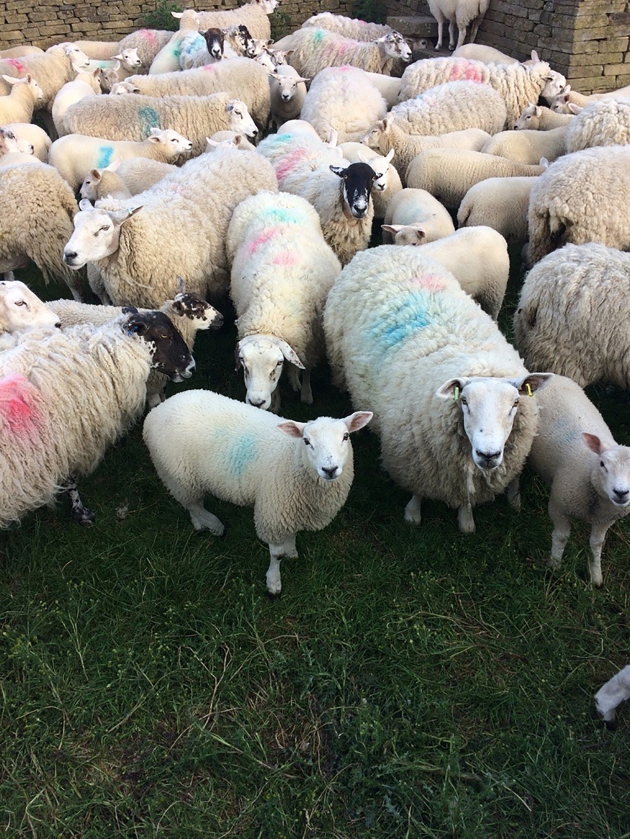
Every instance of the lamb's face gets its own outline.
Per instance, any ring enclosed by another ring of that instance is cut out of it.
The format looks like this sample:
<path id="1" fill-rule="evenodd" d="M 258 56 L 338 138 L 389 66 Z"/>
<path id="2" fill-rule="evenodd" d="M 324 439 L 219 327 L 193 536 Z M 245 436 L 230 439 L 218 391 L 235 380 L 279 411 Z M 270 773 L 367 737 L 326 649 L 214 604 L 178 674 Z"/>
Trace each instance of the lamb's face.
<path id="1" fill-rule="evenodd" d="M 411 48 L 402 35 L 397 32 L 392 32 L 377 40 L 376 43 L 380 45 L 388 57 L 397 58 L 407 62 L 412 58 L 412 52 Z"/>
<path id="2" fill-rule="evenodd" d="M 66 265 L 74 270 L 80 269 L 88 262 L 100 260 L 118 251 L 121 221 L 115 220 L 111 213 L 92 208 L 88 201 L 81 201 L 81 211 L 77 213 L 74 219 L 74 232 L 64 248 L 63 259 Z"/>
<path id="3" fill-rule="evenodd" d="M 0 321 L 3 325 L 3 330 L 10 333 L 23 332 L 35 327 L 60 327 L 59 317 L 53 312 L 23 283 L 19 281 L 0 281 Z"/>
<path id="4" fill-rule="evenodd" d="M 302 368 L 303 366 L 296 354 L 287 343 L 274 337 L 251 336 L 240 341 L 236 350 L 237 368 L 242 365 L 247 392 L 245 401 L 252 406 L 267 410 L 271 407 L 274 393 L 276 389 L 282 372 L 285 359 Z"/>
<path id="5" fill-rule="evenodd" d="M 566 78 L 561 74 L 553 70 L 549 70 L 545 83 L 540 95 L 549 102 L 552 102 L 555 97 L 563 91 L 567 83 Z"/>
<path id="6" fill-rule="evenodd" d="M 630 504 L 630 448 L 625 446 L 607 446 L 597 436 L 586 433 L 582 435 L 586 444 L 597 457 L 594 463 L 591 480 L 598 494 L 620 508 L 627 508 Z"/>
<path id="7" fill-rule="evenodd" d="M 247 106 L 241 100 L 233 99 L 226 104 L 226 108 L 229 118 L 229 130 L 244 134 L 251 139 L 255 138 L 258 133 L 258 130 L 248 111 Z"/>
<path id="8" fill-rule="evenodd" d="M 174 160 L 181 155 L 190 152 L 193 146 L 192 142 L 182 135 L 171 129 L 160 130 L 153 128 L 151 136 L 147 139 L 151 142 L 160 145 L 166 157 L 170 160 Z"/>
<path id="9" fill-rule="evenodd" d="M 139 68 L 142 64 L 142 60 L 139 56 L 136 48 L 129 48 L 122 51 L 120 60 L 124 67 L 129 70 L 133 70 Z"/>

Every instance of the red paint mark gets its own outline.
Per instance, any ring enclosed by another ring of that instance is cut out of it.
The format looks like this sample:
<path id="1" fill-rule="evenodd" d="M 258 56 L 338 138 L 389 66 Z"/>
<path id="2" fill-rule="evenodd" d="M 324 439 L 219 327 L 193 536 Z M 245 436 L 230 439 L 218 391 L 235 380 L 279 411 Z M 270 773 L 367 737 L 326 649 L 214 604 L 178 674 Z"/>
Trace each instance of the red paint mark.
<path id="1" fill-rule="evenodd" d="M 430 274 L 424 274 L 422 275 L 413 275 L 410 279 L 414 285 L 424 290 L 431 292 L 441 292 L 446 289 L 446 285 L 439 276 Z"/>
<path id="2" fill-rule="evenodd" d="M 273 228 L 260 234 L 253 239 L 247 246 L 247 252 L 250 256 L 256 253 L 258 249 L 276 236 L 277 236 L 279 231 L 275 228 Z"/>
<path id="3" fill-rule="evenodd" d="M 35 437 L 41 435 L 42 416 L 41 411 L 37 403 L 37 392 L 24 376 L 17 374 L 11 374 L 0 380 L 0 416 L 8 426 L 9 430 L 18 436 Z"/>
<path id="4" fill-rule="evenodd" d="M 303 148 L 298 148 L 280 160 L 278 162 L 275 166 L 275 171 L 278 181 L 281 181 L 285 176 L 298 167 L 301 162 L 308 156 L 308 151 Z"/>
<path id="5" fill-rule="evenodd" d="M 217 66 L 218 62 L 215 64 L 211 64 L 203 65 L 202 70 L 207 71 L 213 70 Z"/>
<path id="6" fill-rule="evenodd" d="M 22 62 L 17 59 L 5 59 L 6 63 L 10 64 L 13 67 L 21 74 L 26 72 L 26 66 Z"/>
<path id="7" fill-rule="evenodd" d="M 345 64 L 337 68 L 338 73 L 339 72 L 348 72 L 353 69 L 355 69 L 353 66 Z"/>
<path id="8" fill-rule="evenodd" d="M 292 252 L 284 251 L 275 256 L 271 262 L 271 264 L 282 266 L 295 266 L 299 261 L 298 255 Z"/>
<path id="9" fill-rule="evenodd" d="M 464 60 L 460 60 L 453 67 L 448 81 L 455 81 L 464 80 L 479 83 L 484 83 L 483 73 L 483 69 L 471 62 Z"/>
<path id="10" fill-rule="evenodd" d="M 143 39 L 152 43 L 156 43 L 157 39 L 155 33 L 147 29 L 142 29 L 139 33 Z"/>

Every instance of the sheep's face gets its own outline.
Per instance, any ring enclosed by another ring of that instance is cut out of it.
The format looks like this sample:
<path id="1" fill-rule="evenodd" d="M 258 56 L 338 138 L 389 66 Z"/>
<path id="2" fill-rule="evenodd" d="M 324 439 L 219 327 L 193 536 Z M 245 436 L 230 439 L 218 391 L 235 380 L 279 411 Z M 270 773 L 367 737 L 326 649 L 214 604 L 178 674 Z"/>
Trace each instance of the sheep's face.
<path id="1" fill-rule="evenodd" d="M 383 229 L 392 234 L 394 241 L 393 243 L 398 246 L 408 245 L 411 246 L 419 246 L 427 243 L 426 231 L 422 228 L 418 222 L 410 225 L 382 225 Z"/>
<path id="2" fill-rule="evenodd" d="M 114 214 L 103 210 L 94 209 L 89 201 L 84 200 L 80 201 L 80 211 L 74 216 L 74 232 L 63 250 L 63 259 L 66 265 L 74 270 L 80 269 L 88 262 L 97 261 L 113 254 L 118 250 L 121 225 L 139 209 L 125 212 L 123 218 L 116 218 Z"/>
<path id="3" fill-rule="evenodd" d="M 530 129 L 534 130 L 538 128 L 542 110 L 540 106 L 530 103 L 521 113 L 514 126 L 515 130 L 524 129 Z"/>
<path id="4" fill-rule="evenodd" d="M 342 179 L 342 187 L 344 211 L 352 217 L 359 220 L 365 217 L 369 210 L 371 189 L 377 176 L 371 166 L 364 162 L 352 163 L 346 168 L 332 165 L 328 168 Z"/>
<path id="5" fill-rule="evenodd" d="M 534 373 L 514 379 L 491 377 L 480 377 L 451 379 L 438 390 L 436 395 L 443 399 L 452 399 L 458 403 L 463 415 L 464 430 L 472 448 L 472 457 L 475 464 L 479 469 L 488 472 L 498 468 L 503 461 L 505 445 L 512 429 L 521 397 L 526 398 L 545 385 L 551 374 Z"/>
<path id="6" fill-rule="evenodd" d="M 397 32 L 392 32 L 375 41 L 388 57 L 397 58 L 407 62 L 412 58 L 412 52 L 411 48 L 402 35 Z"/>
<path id="7" fill-rule="evenodd" d="M 195 321 L 195 326 L 197 330 L 218 329 L 223 325 L 223 315 L 196 293 L 179 292 L 173 300 L 171 307 L 174 314 L 181 318 L 186 318 L 191 321 Z"/>
<path id="8" fill-rule="evenodd" d="M 630 506 L 630 448 L 625 446 L 611 445 L 606 445 L 595 435 L 584 432 L 583 437 L 587 446 L 597 457 L 593 466 L 591 481 L 597 492 L 600 496 L 608 500 L 617 507 L 624 508 Z"/>
<path id="9" fill-rule="evenodd" d="M 119 57 L 117 56 L 125 68 L 130 71 L 139 68 L 142 64 L 142 60 L 139 56 L 136 48 L 129 48 L 124 50 L 123 50 Z"/>
<path id="10" fill-rule="evenodd" d="M 240 341 L 236 349 L 237 371 L 242 365 L 247 392 L 246 397 L 246 402 L 251 405 L 266 410 L 271 408 L 275 391 L 283 369 L 285 359 L 303 370 L 303 365 L 294 350 L 284 341 L 273 336 L 250 336 Z M 275 403 L 279 402 L 276 397 Z"/>
<path id="11" fill-rule="evenodd" d="M 247 106 L 241 100 L 233 99 L 226 104 L 226 109 L 229 119 L 229 130 L 244 134 L 251 139 L 255 138 L 258 133 L 258 130 L 248 111 Z"/>
<path id="12" fill-rule="evenodd" d="M 308 78 L 286 76 L 275 73 L 270 73 L 270 84 L 275 85 L 279 98 L 284 102 L 289 102 L 295 97 L 298 92 L 299 86 L 309 80 Z"/>
<path id="13" fill-rule="evenodd" d="M 132 311 L 124 318 L 122 325 L 123 331 L 132 335 L 136 335 L 150 345 L 152 350 L 152 367 L 158 371 L 168 376 L 172 381 L 179 382 L 191 376 L 195 368 L 195 362 L 184 340 L 167 315 L 160 311 L 139 312 L 130 307 Z"/>
<path id="14" fill-rule="evenodd" d="M 203 36 L 205 40 L 208 53 L 215 59 L 218 60 L 222 59 L 224 51 L 224 43 L 225 37 L 223 31 L 218 28 L 212 28 L 204 32 Z"/>
<path id="15" fill-rule="evenodd" d="M 326 483 L 331 483 L 337 480 L 342 474 L 352 450 L 350 434 L 366 425 L 374 415 L 370 412 L 356 412 L 345 418 L 339 420 L 327 417 L 321 417 L 305 424 L 292 421 L 287 421 L 278 425 L 279 430 L 290 437 L 302 440 L 303 456 L 312 470 Z"/>
<path id="16" fill-rule="evenodd" d="M 567 83 L 566 78 L 561 74 L 550 69 L 545 80 L 545 84 L 540 94 L 548 102 L 552 102 L 555 97 L 563 91 Z"/>
<path id="17" fill-rule="evenodd" d="M 174 160 L 182 154 L 186 154 L 192 150 L 193 144 L 186 137 L 171 129 L 162 130 L 153 128 L 148 141 L 160 146 L 166 158 L 170 161 Z"/>
<path id="18" fill-rule="evenodd" d="M 19 281 L 0 281 L 0 322 L 3 326 L 3 331 L 12 333 L 25 331 L 35 327 L 60 326 L 58 316 L 53 312 L 23 283 Z"/>

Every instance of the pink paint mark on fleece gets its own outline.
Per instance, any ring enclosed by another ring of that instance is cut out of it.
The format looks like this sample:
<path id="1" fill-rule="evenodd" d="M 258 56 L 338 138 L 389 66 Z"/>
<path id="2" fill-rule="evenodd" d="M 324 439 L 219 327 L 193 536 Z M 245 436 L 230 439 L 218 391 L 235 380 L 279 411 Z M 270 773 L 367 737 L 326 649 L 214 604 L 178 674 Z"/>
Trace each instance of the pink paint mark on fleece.
<path id="1" fill-rule="evenodd" d="M 463 80 L 478 83 L 483 83 L 483 69 L 473 62 L 463 60 L 458 62 L 454 65 L 448 81 L 454 81 Z"/>
<path id="2" fill-rule="evenodd" d="M 7 63 L 13 67 L 21 74 L 26 72 L 26 66 L 22 62 L 17 59 L 5 59 Z"/>
<path id="3" fill-rule="evenodd" d="M 215 64 L 211 64 L 203 65 L 202 70 L 206 71 L 210 71 L 214 69 L 217 66 L 218 62 Z"/>
<path id="4" fill-rule="evenodd" d="M 249 256 L 255 254 L 258 249 L 276 236 L 277 236 L 279 232 L 277 228 L 273 228 L 260 234 L 253 239 L 247 246 L 247 252 Z"/>
<path id="5" fill-rule="evenodd" d="M 11 374 L 0 380 L 0 417 L 8 427 L 10 431 L 19 436 L 33 439 L 40 436 L 40 428 L 42 424 L 42 418 L 41 411 L 36 403 L 36 390 L 23 375 Z"/>
<path id="6" fill-rule="evenodd" d="M 430 274 L 425 274 L 421 275 L 413 275 L 410 279 L 413 284 L 419 288 L 433 293 L 445 291 L 446 286 L 439 276 Z"/>
<path id="7" fill-rule="evenodd" d="M 338 67 L 337 70 L 339 72 L 348 72 L 354 69 L 356 69 L 351 65 L 346 65 L 348 64 Z"/>
<path id="8" fill-rule="evenodd" d="M 155 33 L 152 30 L 144 29 L 139 32 L 143 39 L 151 43 L 155 43 L 157 40 Z"/>
<path id="9" fill-rule="evenodd" d="M 295 266 L 299 262 L 299 258 L 297 254 L 292 252 L 284 251 L 275 256 L 273 260 L 272 259 L 272 264 L 282 266 L 289 266 L 287 267 Z"/>
<path id="10" fill-rule="evenodd" d="M 287 175 L 296 168 L 299 164 L 308 155 L 308 151 L 302 148 L 298 148 L 279 161 L 275 167 L 275 171 L 278 181 L 282 180 Z"/>

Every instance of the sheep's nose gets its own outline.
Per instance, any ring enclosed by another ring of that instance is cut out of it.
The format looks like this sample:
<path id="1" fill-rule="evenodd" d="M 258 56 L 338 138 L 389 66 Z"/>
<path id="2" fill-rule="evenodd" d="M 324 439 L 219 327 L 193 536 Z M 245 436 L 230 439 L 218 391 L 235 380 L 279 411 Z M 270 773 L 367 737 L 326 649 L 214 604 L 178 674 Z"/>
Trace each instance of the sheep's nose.
<path id="1" fill-rule="evenodd" d="M 322 467 L 322 471 L 328 479 L 332 479 L 337 476 L 339 466 L 334 466 L 332 467 Z"/>
<path id="2" fill-rule="evenodd" d="M 615 502 L 620 503 L 624 503 L 628 501 L 630 494 L 630 490 L 613 489 L 614 498 Z"/>
<path id="3" fill-rule="evenodd" d="M 77 256 L 77 252 L 69 251 L 64 251 L 63 258 L 64 262 L 68 264 L 72 263 L 76 258 Z"/>
<path id="4" fill-rule="evenodd" d="M 248 398 L 247 401 L 251 406 L 258 408 L 262 407 L 264 403 L 264 399 L 257 400 L 253 400 Z"/>
<path id="5" fill-rule="evenodd" d="M 501 455 L 501 451 L 493 452 L 483 452 L 477 449 L 476 448 L 475 452 L 481 463 L 482 468 L 492 468 Z"/>

